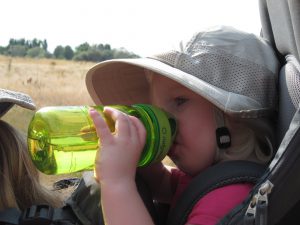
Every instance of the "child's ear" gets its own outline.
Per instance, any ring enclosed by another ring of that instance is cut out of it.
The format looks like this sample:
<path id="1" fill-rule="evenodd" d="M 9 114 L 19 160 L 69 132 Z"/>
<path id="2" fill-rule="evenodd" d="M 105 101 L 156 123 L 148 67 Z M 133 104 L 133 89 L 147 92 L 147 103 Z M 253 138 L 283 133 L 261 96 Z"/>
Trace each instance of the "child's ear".
<path id="1" fill-rule="evenodd" d="M 221 149 L 229 148 L 231 145 L 231 136 L 229 131 L 227 127 L 220 127 L 216 129 L 216 139 L 218 147 Z"/>

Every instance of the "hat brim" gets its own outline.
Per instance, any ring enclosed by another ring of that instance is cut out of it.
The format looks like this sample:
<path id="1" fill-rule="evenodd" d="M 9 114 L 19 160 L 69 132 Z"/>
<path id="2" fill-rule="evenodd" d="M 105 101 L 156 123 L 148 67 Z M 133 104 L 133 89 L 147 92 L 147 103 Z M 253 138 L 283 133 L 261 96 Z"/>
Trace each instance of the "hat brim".
<path id="1" fill-rule="evenodd" d="M 129 105 L 139 103 L 150 103 L 148 94 L 149 92 L 149 83 L 146 78 L 144 69 L 150 70 L 158 74 L 169 78 L 188 88 L 206 99 L 226 113 L 242 118 L 255 118 L 260 117 L 270 112 L 270 108 L 263 108 L 261 104 L 253 99 L 246 96 L 226 91 L 210 84 L 192 75 L 154 59 L 148 58 L 140 58 L 136 59 L 117 59 L 105 61 L 97 64 L 88 71 L 86 77 L 86 83 L 88 91 L 96 104 L 110 105 L 115 104 L 125 104 Z"/>
<path id="2" fill-rule="evenodd" d="M 0 116 L 2 116 L 8 111 L 15 104 L 21 107 L 26 108 L 31 110 L 35 110 L 37 108 L 36 107 L 33 101 L 29 95 L 22 93 L 8 90 L 4 89 L 0 89 Z"/>

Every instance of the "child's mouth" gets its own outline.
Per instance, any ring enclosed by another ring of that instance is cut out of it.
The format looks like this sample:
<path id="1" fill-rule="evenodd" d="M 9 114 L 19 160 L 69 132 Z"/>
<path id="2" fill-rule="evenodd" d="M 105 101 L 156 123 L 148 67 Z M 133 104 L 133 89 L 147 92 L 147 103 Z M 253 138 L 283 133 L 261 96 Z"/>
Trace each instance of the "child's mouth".
<path id="1" fill-rule="evenodd" d="M 175 157 L 176 153 L 176 149 L 178 145 L 177 141 L 176 143 L 175 141 L 169 150 L 167 155 L 171 158 L 171 159 Z"/>

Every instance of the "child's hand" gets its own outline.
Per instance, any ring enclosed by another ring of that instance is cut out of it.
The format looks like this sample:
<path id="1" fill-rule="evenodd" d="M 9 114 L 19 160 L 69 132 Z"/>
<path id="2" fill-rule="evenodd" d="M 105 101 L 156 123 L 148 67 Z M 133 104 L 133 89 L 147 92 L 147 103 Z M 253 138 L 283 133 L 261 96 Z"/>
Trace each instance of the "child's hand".
<path id="1" fill-rule="evenodd" d="M 142 123 L 137 118 L 125 114 L 113 108 L 105 107 L 104 112 L 105 115 L 112 118 L 115 122 L 115 132 L 111 133 L 107 125 L 104 120 L 96 110 L 91 109 L 90 114 L 94 122 L 97 133 L 100 139 L 99 151 L 97 153 L 95 161 L 95 168 L 96 178 L 100 181 L 110 181 L 115 182 L 122 181 L 119 179 L 135 179 L 135 176 L 137 164 L 145 144 L 146 132 Z"/>

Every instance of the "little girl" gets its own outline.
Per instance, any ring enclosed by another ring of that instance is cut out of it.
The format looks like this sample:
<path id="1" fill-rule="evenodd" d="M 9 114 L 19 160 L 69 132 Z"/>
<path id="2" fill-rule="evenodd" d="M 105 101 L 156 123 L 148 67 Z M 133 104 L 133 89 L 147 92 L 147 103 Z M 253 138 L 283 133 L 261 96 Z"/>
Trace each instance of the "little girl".
<path id="1" fill-rule="evenodd" d="M 98 64 L 89 71 L 86 78 L 88 90 L 96 103 L 105 105 L 122 104 L 148 103 L 158 106 L 174 115 L 178 123 L 178 132 L 175 141 L 168 154 L 176 166 L 174 168 L 158 163 L 137 170 L 143 176 L 157 201 L 171 204 L 171 208 L 193 177 L 217 163 L 229 160 L 246 160 L 266 164 L 272 157 L 274 140 L 271 120 L 276 108 L 276 84 L 278 63 L 272 48 L 263 40 L 254 35 L 239 31 L 230 27 L 215 27 L 195 35 L 181 52 L 173 50 L 148 58 L 106 61 Z M 145 129 L 138 119 L 106 106 L 104 112 L 115 121 L 116 132 L 112 134 L 101 116 L 94 110 L 89 111 L 101 141 L 101 149 L 96 156 L 95 171 L 101 190 L 101 199 L 105 223 L 110 224 L 154 224 L 138 193 L 135 183 L 136 166 L 145 142 Z M 238 183 L 215 189 L 207 194 L 197 202 L 187 219 L 186 224 L 215 224 L 231 210 L 245 199 L 253 185 L 246 183 Z"/>

